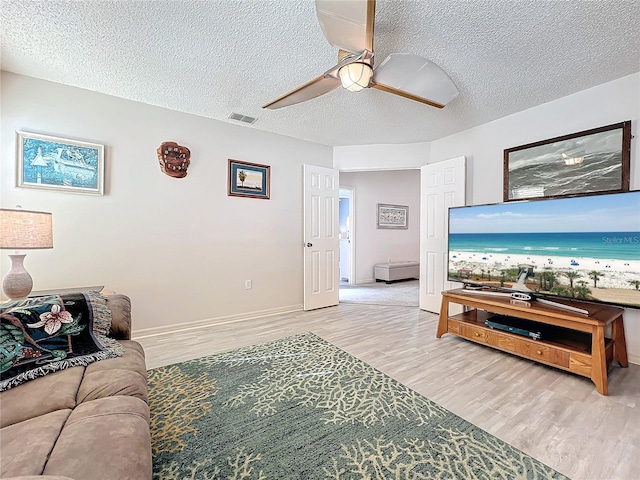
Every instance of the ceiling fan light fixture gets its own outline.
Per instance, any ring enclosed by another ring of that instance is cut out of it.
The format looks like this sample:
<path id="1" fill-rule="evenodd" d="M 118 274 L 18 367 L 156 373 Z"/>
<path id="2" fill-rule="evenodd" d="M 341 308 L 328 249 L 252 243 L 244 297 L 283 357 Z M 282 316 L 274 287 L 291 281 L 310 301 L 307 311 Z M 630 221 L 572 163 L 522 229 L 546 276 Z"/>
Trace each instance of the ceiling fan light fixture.
<path id="1" fill-rule="evenodd" d="M 338 73 L 343 87 L 352 92 L 356 92 L 368 87 L 373 73 L 372 68 L 368 64 L 360 62 L 353 62 L 341 67 Z"/>

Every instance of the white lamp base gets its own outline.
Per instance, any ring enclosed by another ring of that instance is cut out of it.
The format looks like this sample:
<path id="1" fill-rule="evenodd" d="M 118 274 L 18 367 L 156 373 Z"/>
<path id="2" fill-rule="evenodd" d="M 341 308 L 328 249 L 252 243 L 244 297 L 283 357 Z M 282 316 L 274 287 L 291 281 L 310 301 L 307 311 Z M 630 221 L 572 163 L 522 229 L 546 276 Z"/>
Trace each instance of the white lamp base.
<path id="1" fill-rule="evenodd" d="M 8 255 L 12 262 L 11 269 L 4 278 L 2 284 L 2 289 L 6 296 L 12 300 L 15 300 L 25 298 L 30 294 L 33 284 L 32 278 L 24 267 L 23 263 L 26 255 Z"/>

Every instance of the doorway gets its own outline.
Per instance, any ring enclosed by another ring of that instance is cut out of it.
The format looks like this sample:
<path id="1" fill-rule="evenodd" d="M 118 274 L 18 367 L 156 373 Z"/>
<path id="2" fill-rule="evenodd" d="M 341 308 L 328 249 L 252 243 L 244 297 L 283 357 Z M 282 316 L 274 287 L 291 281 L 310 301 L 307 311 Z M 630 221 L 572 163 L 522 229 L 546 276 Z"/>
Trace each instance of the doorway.
<path id="1" fill-rule="evenodd" d="M 340 290 L 340 303 L 360 303 L 374 305 L 394 305 L 418 307 L 419 295 L 419 280 L 397 282 L 390 284 L 383 282 L 376 282 L 374 265 L 380 263 L 407 261 L 417 261 L 419 257 L 419 231 L 420 171 L 416 169 L 399 169 L 397 170 L 376 170 L 341 172 L 340 200 L 341 208 L 339 231 L 342 235 L 340 254 L 341 275 Z M 379 203 L 399 204 L 407 205 L 411 218 L 406 229 L 389 229 L 379 228 L 377 216 Z M 352 212 L 349 216 L 348 223 L 346 218 L 348 209 Z M 350 275 L 346 274 L 349 270 L 349 257 L 351 265 Z"/>
<path id="2" fill-rule="evenodd" d="M 341 186 L 339 190 L 339 271 L 340 285 L 350 285 L 354 283 L 355 275 L 353 264 L 353 259 L 354 255 L 353 248 L 355 244 L 354 237 L 355 232 L 353 227 L 354 223 L 354 187 Z"/>
<path id="3" fill-rule="evenodd" d="M 425 166 L 420 169 L 403 169 L 387 171 L 371 171 L 342 172 L 340 179 L 358 190 L 358 199 L 351 197 L 348 207 L 345 198 L 350 198 L 346 186 L 340 186 L 340 199 L 342 211 L 340 261 L 340 301 L 352 301 L 352 297 L 360 293 L 358 300 L 370 302 L 376 295 L 392 288 L 374 281 L 374 264 L 396 261 L 420 260 L 420 280 L 413 287 L 421 309 L 438 312 L 440 304 L 439 294 L 444 288 L 446 251 L 447 207 L 464 204 L 465 181 L 464 166 L 465 159 L 462 157 Z M 372 215 L 378 202 L 409 205 L 410 220 L 403 236 L 401 230 L 382 230 L 376 227 L 376 219 Z M 347 211 L 360 213 L 360 223 L 354 221 L 353 213 L 349 214 L 349 226 L 347 230 Z M 357 224 L 359 239 L 356 243 L 353 227 Z M 413 297 L 409 303 L 416 304 Z M 402 288 L 411 286 L 405 283 Z M 400 296 L 398 291 L 393 297 Z M 427 304 L 426 299 L 432 302 Z"/>

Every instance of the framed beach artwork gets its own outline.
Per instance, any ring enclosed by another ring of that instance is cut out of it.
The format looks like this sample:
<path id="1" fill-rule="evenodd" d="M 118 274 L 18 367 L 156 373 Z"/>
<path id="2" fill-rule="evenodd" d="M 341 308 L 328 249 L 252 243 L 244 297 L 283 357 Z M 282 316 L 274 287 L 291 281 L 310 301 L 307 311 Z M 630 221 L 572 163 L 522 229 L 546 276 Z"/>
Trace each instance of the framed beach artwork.
<path id="1" fill-rule="evenodd" d="M 104 145 L 39 134 L 17 131 L 17 187 L 53 190 L 67 192 L 97 195 L 104 195 Z"/>
<path id="2" fill-rule="evenodd" d="M 266 199 L 270 199 L 270 166 L 228 159 L 228 196 L 235 196 Z"/>
<path id="3" fill-rule="evenodd" d="M 377 204 L 377 229 L 408 229 L 408 206 L 387 204 Z"/>
<path id="4" fill-rule="evenodd" d="M 504 150 L 504 186 L 503 195 L 504 201 L 549 197 L 558 197 L 584 195 L 596 193 L 612 193 L 628 191 L 630 183 L 630 163 L 631 121 L 623 122 L 533 143 Z"/>

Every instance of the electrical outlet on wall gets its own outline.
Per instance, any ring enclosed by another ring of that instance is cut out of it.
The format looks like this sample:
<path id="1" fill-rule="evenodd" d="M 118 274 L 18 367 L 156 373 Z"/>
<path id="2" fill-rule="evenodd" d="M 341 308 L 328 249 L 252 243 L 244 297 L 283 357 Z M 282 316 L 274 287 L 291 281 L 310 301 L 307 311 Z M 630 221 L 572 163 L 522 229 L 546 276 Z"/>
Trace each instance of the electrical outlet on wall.
<path id="1" fill-rule="evenodd" d="M 245 289 L 248 290 L 252 288 L 252 281 L 250 280 L 245 280 Z"/>

